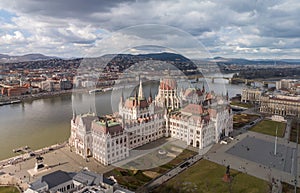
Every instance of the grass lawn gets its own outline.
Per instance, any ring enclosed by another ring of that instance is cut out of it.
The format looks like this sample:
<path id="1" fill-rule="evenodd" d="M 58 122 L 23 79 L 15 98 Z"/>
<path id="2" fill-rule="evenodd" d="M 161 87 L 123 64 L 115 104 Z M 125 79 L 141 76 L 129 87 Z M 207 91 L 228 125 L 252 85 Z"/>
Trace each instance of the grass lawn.
<path id="1" fill-rule="evenodd" d="M 116 168 L 113 170 L 105 174 L 105 176 L 113 176 L 117 180 L 119 184 L 125 186 L 131 190 L 135 190 L 140 187 L 142 186 L 151 180 L 155 177 L 160 175 L 164 173 L 175 166 L 181 163 L 186 159 L 192 156 L 197 154 L 196 152 L 186 149 L 184 149 L 179 155 L 168 163 L 164 165 L 154 168 L 147 170 L 132 170 L 120 168 Z"/>
<path id="2" fill-rule="evenodd" d="M 222 179 L 226 171 L 226 167 L 216 164 L 207 160 L 201 160 L 194 165 L 170 180 L 164 184 L 153 191 L 155 193 L 170 193 L 168 192 L 187 193 L 193 192 L 202 193 L 228 193 L 232 192 L 237 193 L 268 193 L 270 188 L 268 182 L 261 180 L 257 178 L 231 169 L 230 171 L 232 179 L 231 183 L 225 183 Z"/>
<path id="3" fill-rule="evenodd" d="M 291 130 L 290 137 L 290 141 L 296 142 L 297 130 L 297 124 L 295 120 L 292 121 Z M 299 144 L 300 142 L 300 124 L 299 126 L 298 141 Z"/>
<path id="4" fill-rule="evenodd" d="M 276 136 L 276 129 L 278 125 L 278 137 L 283 137 L 284 135 L 286 124 L 281 122 L 278 122 L 270 120 L 263 120 L 250 129 L 252 131 L 253 131 L 269 135 L 274 136 Z"/>
<path id="5" fill-rule="evenodd" d="M 250 108 L 254 107 L 254 105 L 249 103 L 245 103 L 233 101 L 229 104 L 236 106 L 238 106 L 246 108 Z"/>
<path id="6" fill-rule="evenodd" d="M 19 191 L 16 187 L 12 186 L 0 186 L 0 193 L 19 193 Z"/>
<path id="7" fill-rule="evenodd" d="M 257 115 L 245 114 L 241 113 L 243 114 L 234 114 L 233 119 L 233 127 L 234 129 L 238 129 L 246 125 L 260 117 Z"/>

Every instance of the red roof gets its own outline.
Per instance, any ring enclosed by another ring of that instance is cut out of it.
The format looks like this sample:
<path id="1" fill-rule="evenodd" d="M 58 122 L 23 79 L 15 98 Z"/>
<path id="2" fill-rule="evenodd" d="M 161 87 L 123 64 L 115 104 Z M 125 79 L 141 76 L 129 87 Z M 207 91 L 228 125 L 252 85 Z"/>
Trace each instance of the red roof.
<path id="1" fill-rule="evenodd" d="M 165 90 L 173 90 L 177 88 L 177 84 L 175 80 L 170 78 L 167 78 L 163 79 L 160 83 L 160 89 Z"/>
<path id="2" fill-rule="evenodd" d="M 181 110 L 182 112 L 194 114 L 203 114 L 204 112 L 203 106 L 202 105 L 194 104 L 189 104 Z"/>
<path id="3" fill-rule="evenodd" d="M 119 124 L 106 127 L 106 125 L 99 122 L 97 122 L 93 121 L 92 124 L 92 130 L 100 132 L 107 134 L 108 132 L 111 135 L 113 135 L 123 132 L 123 129 L 121 125 Z"/>
<path id="4" fill-rule="evenodd" d="M 139 98 L 137 99 L 132 97 L 132 98 L 127 99 L 125 102 L 125 107 L 127 108 L 131 108 L 136 107 L 145 108 L 149 106 L 149 105 L 146 99 L 139 99 Z"/>

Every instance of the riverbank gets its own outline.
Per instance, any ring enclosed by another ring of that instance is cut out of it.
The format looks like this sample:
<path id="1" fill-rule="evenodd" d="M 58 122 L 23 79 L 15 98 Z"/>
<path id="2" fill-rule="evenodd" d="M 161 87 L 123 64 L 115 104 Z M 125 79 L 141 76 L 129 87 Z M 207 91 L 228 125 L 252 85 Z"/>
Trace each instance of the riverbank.
<path id="1" fill-rule="evenodd" d="M 4 97 L 0 98 L 0 103 L 2 103 L 2 105 L 8 105 L 16 103 L 15 101 L 18 101 L 18 103 L 24 102 L 30 102 L 34 100 L 50 98 L 55 97 L 63 96 L 67 95 L 71 95 L 73 93 L 85 93 L 89 91 L 89 89 L 85 89 L 87 88 L 83 89 L 75 89 L 67 90 L 52 92 L 44 92 L 36 94 L 25 95 L 10 97 Z"/>
<path id="2" fill-rule="evenodd" d="M 30 181 L 30 176 L 28 176 L 28 181 L 26 182 L 25 180 L 27 175 L 25 170 L 23 168 L 23 171 L 22 169 L 21 165 L 26 163 L 27 162 L 33 162 L 34 164 L 34 158 L 40 155 L 43 155 L 48 153 L 57 151 L 62 148 L 66 147 L 67 143 L 68 142 L 64 142 L 64 143 L 54 145 L 37 150 L 33 151 L 20 155 L 16 156 L 0 161 L 0 193 L 13 193 L 22 192 L 27 188 Z M 22 171 L 22 175 L 23 175 L 24 172 L 24 176 L 21 176 L 17 175 L 17 165 L 19 165 L 19 172 L 21 172 Z M 8 169 L 10 168 L 15 168 L 14 170 Z"/>
<path id="3" fill-rule="evenodd" d="M 45 152 L 42 157 L 44 158 L 43 161 L 44 165 L 48 167 L 36 174 L 32 176 L 27 172 L 35 167 L 36 159 L 33 158 L 25 160 L 16 164 L 9 164 L 4 167 L 0 168 L 0 173 L 3 175 L 0 175 L 0 184 L 9 184 L 17 186 L 23 191 L 26 190 L 29 184 L 35 181 L 42 176 L 56 171 L 60 170 L 68 172 L 78 172 L 84 168 L 93 171 L 97 173 L 104 173 L 112 170 L 115 166 L 104 166 L 94 160 L 95 159 L 86 160 L 80 156 L 74 153 L 72 148 L 66 145 L 57 149 Z M 51 147 L 47 147 L 48 149 Z"/>
<path id="4" fill-rule="evenodd" d="M 67 145 L 67 141 L 65 141 L 65 142 L 52 145 L 48 147 L 46 147 L 36 150 L 30 151 L 30 152 L 19 155 L 2 160 L 0 160 L 0 169 L 8 165 L 15 165 L 19 163 L 33 158 L 37 156 L 38 155 L 42 155 L 48 153 L 48 152 L 56 150 L 64 147 Z"/>
<path id="5" fill-rule="evenodd" d="M 76 113 L 81 113 L 88 112 L 91 106 L 96 110 L 99 115 L 109 114 L 118 109 L 118 94 L 120 97 L 123 86 L 120 90 L 116 90 L 94 94 L 90 94 L 85 90 L 77 90 L 77 92 L 82 92 L 82 94 L 66 94 L 67 96 L 59 96 L 58 94 L 54 96 L 44 96 L 44 98 L 30 101 L 17 104 L 1 106 L 0 109 L 0 121 L 1 125 L 0 130 L 0 145 L 1 149 L 0 154 L 0 160 L 15 156 L 13 149 L 28 145 L 33 149 L 37 149 L 68 140 L 70 133 L 70 121 L 72 117 L 72 110 L 76 108 Z M 230 97 L 235 95 L 241 92 L 242 87 L 225 83 L 225 85 L 216 81 L 216 83 L 212 83 L 209 88 L 210 90 L 221 91 L 227 89 Z M 149 81 L 143 81 L 144 95 L 149 97 L 150 91 L 153 97 L 157 95 L 157 86 L 159 85 Z M 124 96 L 127 97 L 135 93 L 133 90 L 137 88 L 139 84 L 136 84 L 136 88 L 132 87 L 124 90 Z M 193 86 L 200 88 L 202 87 L 202 80 Z"/>
<path id="6" fill-rule="evenodd" d="M 15 103 L 30 102 L 34 100 L 56 97 L 67 95 L 71 95 L 73 93 L 87 93 L 93 88 L 75 88 L 77 89 L 64 90 L 52 92 L 43 92 L 35 94 L 31 94 L 16 96 L 9 97 L 7 96 L 0 96 L 0 106 L 13 104 Z M 132 86 L 134 87 L 139 85 L 139 82 L 130 82 L 132 83 L 122 84 L 117 84 L 115 85 L 98 87 L 97 89 L 101 89 L 114 90 L 126 88 L 128 86 Z M 143 85 L 149 85 L 157 83 L 158 85 L 158 80 L 148 80 L 143 83 Z M 190 80 L 194 79 L 203 78 L 203 76 L 197 76 L 192 75 L 188 76 L 189 81 Z"/>

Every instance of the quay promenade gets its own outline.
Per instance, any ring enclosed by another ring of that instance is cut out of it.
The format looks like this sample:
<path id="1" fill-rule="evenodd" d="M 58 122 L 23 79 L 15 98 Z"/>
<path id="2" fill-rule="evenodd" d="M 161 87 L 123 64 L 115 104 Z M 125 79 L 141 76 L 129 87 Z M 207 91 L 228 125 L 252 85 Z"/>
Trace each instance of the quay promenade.
<path id="1" fill-rule="evenodd" d="M 2 168 L 8 165 L 13 164 L 17 164 L 20 162 L 25 161 L 31 159 L 32 159 L 37 155 L 42 155 L 51 151 L 57 150 L 66 146 L 67 144 L 67 142 L 62 142 L 64 143 L 55 144 L 51 146 L 36 150 L 31 151 L 23 154 L 20 154 L 16 156 L 6 159 L 0 161 L 0 168 Z"/>
<path id="2" fill-rule="evenodd" d="M 86 160 L 72 152 L 73 150 L 65 143 L 59 144 L 49 147 L 45 148 L 35 151 L 36 154 L 43 154 L 41 155 L 44 159 L 44 163 L 48 168 L 40 172 L 36 175 L 32 176 L 31 177 L 27 170 L 32 170 L 35 166 L 36 160 L 33 156 L 29 158 L 23 160 L 18 156 L 8 159 L 1 161 L 0 174 L 0 185 L 17 185 L 22 191 L 28 188 L 28 184 L 36 180 L 40 177 L 46 174 L 59 170 L 70 172 L 75 172 L 79 171 L 83 169 L 88 169 L 95 172 L 100 173 L 104 173 L 109 171 L 113 169 L 113 166 L 104 166 L 93 159 Z M 18 160 L 14 163 L 7 163 L 11 160 Z"/>

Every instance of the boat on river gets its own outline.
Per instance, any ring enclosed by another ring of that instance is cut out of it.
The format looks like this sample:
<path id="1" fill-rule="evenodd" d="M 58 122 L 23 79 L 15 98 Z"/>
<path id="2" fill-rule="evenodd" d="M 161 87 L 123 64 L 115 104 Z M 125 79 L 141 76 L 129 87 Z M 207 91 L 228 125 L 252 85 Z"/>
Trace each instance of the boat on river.
<path id="1" fill-rule="evenodd" d="M 90 90 L 89 93 L 90 94 L 98 93 L 102 93 L 104 91 L 101 89 L 92 89 L 94 90 Z"/>

